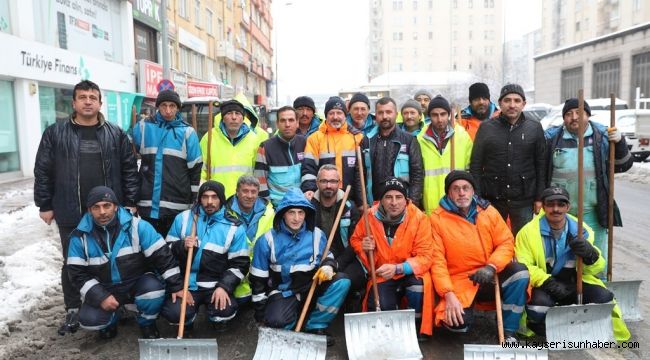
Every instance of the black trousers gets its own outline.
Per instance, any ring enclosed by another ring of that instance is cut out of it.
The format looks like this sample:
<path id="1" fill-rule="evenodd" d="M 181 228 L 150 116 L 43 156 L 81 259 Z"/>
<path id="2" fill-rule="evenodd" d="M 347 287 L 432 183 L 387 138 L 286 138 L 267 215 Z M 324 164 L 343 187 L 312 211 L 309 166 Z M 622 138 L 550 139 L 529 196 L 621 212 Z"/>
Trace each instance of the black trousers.
<path id="1" fill-rule="evenodd" d="M 79 289 L 73 286 L 67 270 L 66 261 L 68 255 L 69 241 L 69 237 L 71 233 L 77 226 L 58 226 L 61 243 L 63 259 L 63 264 L 61 270 L 61 281 L 65 307 L 66 311 L 69 309 L 79 309 L 82 303 Z"/>

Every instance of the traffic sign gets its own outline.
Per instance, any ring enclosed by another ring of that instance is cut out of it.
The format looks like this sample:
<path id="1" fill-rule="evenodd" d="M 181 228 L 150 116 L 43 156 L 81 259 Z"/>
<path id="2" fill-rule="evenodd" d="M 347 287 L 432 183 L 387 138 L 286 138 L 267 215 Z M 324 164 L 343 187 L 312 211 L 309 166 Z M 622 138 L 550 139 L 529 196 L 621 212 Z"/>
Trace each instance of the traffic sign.
<path id="1" fill-rule="evenodd" d="M 159 81 L 156 87 L 157 87 L 158 92 L 160 92 L 166 90 L 172 90 L 172 92 L 175 88 L 175 87 L 172 81 L 167 79 L 163 79 Z"/>

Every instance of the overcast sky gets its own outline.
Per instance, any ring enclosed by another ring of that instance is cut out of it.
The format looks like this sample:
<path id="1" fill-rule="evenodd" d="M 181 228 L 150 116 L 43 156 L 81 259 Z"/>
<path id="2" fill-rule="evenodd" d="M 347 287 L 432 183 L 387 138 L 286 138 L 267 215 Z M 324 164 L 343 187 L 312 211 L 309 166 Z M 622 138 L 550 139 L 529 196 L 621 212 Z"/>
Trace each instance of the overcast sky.
<path id="1" fill-rule="evenodd" d="M 279 101 L 283 103 L 291 103 L 295 97 L 305 94 L 336 94 L 340 89 L 357 87 L 367 82 L 367 52 L 369 0 L 330 0 L 326 1 L 308 0 L 274 0 L 272 4 L 274 31 L 277 35 L 277 44 L 273 44 L 278 57 Z M 541 26 L 541 0 L 503 0 L 506 19 L 506 40 L 516 38 Z"/>

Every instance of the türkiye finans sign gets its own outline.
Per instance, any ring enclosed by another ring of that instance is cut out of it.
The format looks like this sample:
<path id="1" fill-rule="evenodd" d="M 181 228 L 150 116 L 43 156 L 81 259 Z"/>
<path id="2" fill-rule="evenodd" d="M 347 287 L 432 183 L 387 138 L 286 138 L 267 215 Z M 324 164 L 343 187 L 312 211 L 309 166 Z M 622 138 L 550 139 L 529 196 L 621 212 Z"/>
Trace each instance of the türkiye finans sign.
<path id="1" fill-rule="evenodd" d="M 33 68 L 40 70 L 44 73 L 51 72 L 55 72 L 72 75 L 79 75 L 79 70 L 78 66 L 64 63 L 60 58 L 47 58 L 43 55 L 39 54 L 33 54 L 24 50 L 19 53 L 21 53 L 21 65 Z"/>

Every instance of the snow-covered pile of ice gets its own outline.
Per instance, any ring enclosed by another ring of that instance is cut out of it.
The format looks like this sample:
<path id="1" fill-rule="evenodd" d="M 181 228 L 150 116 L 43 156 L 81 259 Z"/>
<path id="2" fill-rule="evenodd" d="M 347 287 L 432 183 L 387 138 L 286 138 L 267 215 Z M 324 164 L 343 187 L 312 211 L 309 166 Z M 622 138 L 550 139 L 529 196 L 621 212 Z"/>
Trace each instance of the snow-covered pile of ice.
<path id="1" fill-rule="evenodd" d="M 616 174 L 616 179 L 623 179 L 628 181 L 646 184 L 650 184 L 650 162 L 635 162 L 632 168 L 625 173 L 620 174 Z"/>
<path id="2" fill-rule="evenodd" d="M 60 288 L 60 269 L 62 262 L 59 237 L 55 225 L 47 226 L 38 216 L 38 208 L 32 203 L 27 206 L 16 211 L 0 213 L 0 305 L 0 336 L 9 332 L 7 323 L 29 313 L 38 304 L 49 301 L 43 294 L 52 292 L 47 290 Z"/>

